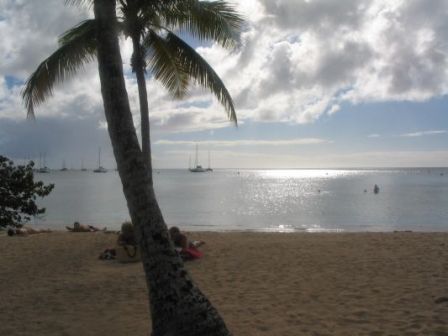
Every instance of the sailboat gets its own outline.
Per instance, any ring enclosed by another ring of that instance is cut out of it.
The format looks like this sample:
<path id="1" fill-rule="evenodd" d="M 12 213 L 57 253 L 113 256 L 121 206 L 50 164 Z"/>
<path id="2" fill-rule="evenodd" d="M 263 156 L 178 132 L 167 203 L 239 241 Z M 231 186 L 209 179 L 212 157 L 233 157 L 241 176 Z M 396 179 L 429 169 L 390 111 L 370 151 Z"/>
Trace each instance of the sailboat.
<path id="1" fill-rule="evenodd" d="M 206 168 L 205 170 L 201 165 L 198 164 L 198 146 L 196 143 L 195 160 L 195 164 L 193 168 L 189 167 L 189 171 L 192 172 L 198 173 L 199 172 L 206 172 Z"/>
<path id="2" fill-rule="evenodd" d="M 106 173 L 107 171 L 107 169 L 101 166 L 101 148 L 99 148 L 98 157 L 98 168 L 94 170 L 93 171 L 93 172 L 98 173 Z"/>
<path id="3" fill-rule="evenodd" d="M 210 161 L 210 151 L 208 151 L 208 169 L 207 167 L 206 171 L 211 172 L 214 170 L 211 168 Z"/>
<path id="4" fill-rule="evenodd" d="M 81 167 L 81 171 L 87 171 L 87 170 L 84 166 L 84 161 L 82 158 Z"/>
<path id="5" fill-rule="evenodd" d="M 67 171 L 68 169 L 66 167 L 66 163 L 64 158 L 62 165 L 62 169 L 61 167 L 60 171 Z"/>
<path id="6" fill-rule="evenodd" d="M 38 171 L 40 173 L 50 173 L 50 169 L 46 166 L 46 156 L 47 155 L 43 154 L 43 157 L 41 153 L 40 152 L 39 159 L 40 163 L 39 165 L 40 167 Z M 42 168 L 42 164 L 43 162 L 43 166 Z"/>

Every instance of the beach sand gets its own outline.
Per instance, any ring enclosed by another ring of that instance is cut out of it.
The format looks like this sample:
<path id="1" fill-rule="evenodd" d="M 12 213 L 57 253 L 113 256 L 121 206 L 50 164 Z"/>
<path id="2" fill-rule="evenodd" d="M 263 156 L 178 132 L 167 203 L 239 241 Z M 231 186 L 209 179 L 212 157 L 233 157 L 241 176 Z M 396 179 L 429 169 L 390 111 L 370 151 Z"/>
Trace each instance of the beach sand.
<path id="1" fill-rule="evenodd" d="M 187 264 L 188 269 L 199 286 L 221 313 L 233 335 L 268 335 L 272 336 L 293 335 L 435 335 L 439 336 L 448 335 L 448 233 L 333 233 L 329 234 L 231 233 L 190 233 L 190 238 L 205 240 L 205 258 Z M 141 264 L 120 264 L 114 261 L 97 260 L 101 251 L 114 245 L 117 235 L 100 233 L 69 233 L 55 232 L 24 237 L 0 236 L 0 335 L 110 336 L 119 335 L 149 335 L 150 324 L 146 288 Z"/>

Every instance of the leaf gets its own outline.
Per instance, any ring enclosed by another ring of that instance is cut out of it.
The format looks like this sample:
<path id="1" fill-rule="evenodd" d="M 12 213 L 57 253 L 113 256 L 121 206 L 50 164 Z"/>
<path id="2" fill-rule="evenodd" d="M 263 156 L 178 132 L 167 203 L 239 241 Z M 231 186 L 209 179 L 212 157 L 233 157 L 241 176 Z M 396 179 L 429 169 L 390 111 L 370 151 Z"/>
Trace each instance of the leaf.
<path id="1" fill-rule="evenodd" d="M 56 83 L 62 82 L 77 72 L 84 64 L 93 60 L 96 55 L 96 46 L 95 29 L 96 25 L 94 20 L 87 20 L 82 22 L 62 35 L 59 40 L 60 47 L 56 51 L 40 64 L 36 70 L 28 79 L 22 94 L 27 111 L 29 117 L 34 117 L 34 107 L 44 101 L 47 97 L 52 95 L 53 88 Z"/>

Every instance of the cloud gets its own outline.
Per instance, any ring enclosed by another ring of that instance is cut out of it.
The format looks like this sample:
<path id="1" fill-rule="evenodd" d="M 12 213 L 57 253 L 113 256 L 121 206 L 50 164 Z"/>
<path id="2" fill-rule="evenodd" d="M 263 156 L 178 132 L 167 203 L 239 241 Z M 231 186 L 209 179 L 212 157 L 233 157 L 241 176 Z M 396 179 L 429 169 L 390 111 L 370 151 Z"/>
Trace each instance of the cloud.
<path id="1" fill-rule="evenodd" d="M 448 2 L 439 0 L 429 2 L 422 0 L 405 1 L 397 0 L 344 0 L 338 1 L 316 0 L 248 0 L 234 1 L 236 8 L 248 19 L 242 35 L 243 47 L 231 53 L 214 44 L 197 47 L 197 51 L 210 63 L 221 77 L 234 98 L 239 121 L 272 121 L 303 124 L 314 122 L 324 115 L 335 115 L 346 102 L 352 104 L 383 101 L 423 101 L 448 94 L 448 22 L 444 14 L 448 11 Z M 92 13 L 80 8 L 63 6 L 63 1 L 49 0 L 44 2 L 3 0 L 1 6 L 0 34 L 2 38 L 0 73 L 0 118 L 18 119 L 24 117 L 25 113 L 20 96 L 20 85 L 44 58 L 57 48 L 57 37 L 64 31 L 84 19 L 91 17 Z M 185 132 L 230 127 L 224 109 L 209 92 L 194 87 L 190 88 L 189 96 L 183 101 L 173 101 L 162 86 L 148 77 L 148 92 L 151 120 L 154 131 Z M 91 63 L 83 72 L 55 90 L 54 96 L 37 110 L 37 115 L 46 117 L 75 115 L 80 118 L 87 118 L 91 115 L 102 116 L 102 105 L 96 63 Z M 128 64 L 132 49 L 130 42 L 122 40 L 122 45 L 126 82 L 135 119 L 138 124 L 138 98 L 136 82 Z M 15 85 L 7 85 L 6 76 L 18 81 Z"/>
<path id="2" fill-rule="evenodd" d="M 223 140 L 199 141 L 169 140 L 159 140 L 154 143 L 157 145 L 193 145 L 197 144 L 206 145 L 227 147 L 246 146 L 283 146 L 304 145 L 308 145 L 327 144 L 332 142 L 324 139 L 314 138 L 297 138 L 299 139 L 277 140 Z"/>
<path id="3" fill-rule="evenodd" d="M 297 123 L 311 123 L 326 113 L 330 115 L 339 111 L 333 107 L 345 102 L 353 103 L 395 101 L 423 101 L 444 95 L 448 92 L 447 67 L 448 46 L 444 42 L 448 37 L 448 24 L 441 14 L 432 17 L 431 13 L 447 13 L 448 2 L 401 1 L 377 0 L 373 1 L 347 0 L 334 2 L 322 0 L 307 1 L 303 0 L 260 0 L 262 19 L 250 23 L 250 29 L 242 36 L 246 46 L 239 54 L 239 61 L 232 72 L 235 76 L 224 74 L 236 95 L 237 107 L 244 117 L 259 120 L 273 120 Z M 215 61 L 212 57 L 211 62 L 219 68 L 221 63 L 231 63 L 222 56 Z"/>
<path id="4" fill-rule="evenodd" d="M 372 133 L 374 134 L 370 134 L 366 137 L 371 138 L 378 138 L 382 136 L 380 134 Z"/>
<path id="5" fill-rule="evenodd" d="M 6 74 L 22 78 L 26 76 L 35 69 L 39 62 L 44 58 L 48 56 L 48 50 L 56 48 L 57 37 L 65 30 L 73 26 L 90 15 L 86 10 L 73 6 L 64 6 L 64 1 L 57 0 L 35 1 L 29 1 L 3 0 L 0 4 L 3 18 L 0 22 L 0 34 L 2 37 L 2 47 L 0 50 L 0 56 L 2 60 L 0 64 L 0 74 Z"/>
<path id="6" fill-rule="evenodd" d="M 366 168 L 381 167 L 445 167 L 448 159 L 448 151 L 374 151 L 342 153 L 331 153 L 324 155 L 313 154 L 312 152 L 295 155 L 277 151 L 269 152 L 255 152 L 247 150 L 235 150 L 235 148 L 219 150 L 214 149 L 211 153 L 211 163 L 212 167 L 226 168 L 253 168 L 264 169 L 275 168 L 279 169 L 286 168 L 337 168 L 360 167 Z M 184 163 L 185 170 L 188 166 L 189 157 L 194 157 L 194 151 L 190 150 L 178 150 L 167 151 L 155 164 L 159 167 L 165 167 L 178 168 L 180 163 Z M 199 162 L 203 163 L 207 162 L 207 154 L 199 152 Z"/>
<path id="7" fill-rule="evenodd" d="M 79 168 L 83 159 L 87 168 L 95 168 L 97 164 L 98 147 L 102 147 L 102 160 L 104 165 L 110 167 L 116 166 L 110 146 L 110 141 L 106 130 L 99 128 L 99 119 L 95 116 L 90 116 L 82 119 L 69 117 L 65 118 L 53 117 L 41 117 L 34 121 L 30 120 L 22 120 L 0 119 L 0 153 L 9 157 L 15 160 L 31 159 L 38 163 L 39 154 L 46 156 L 47 165 L 52 168 L 60 168 L 64 159 L 69 167 Z"/>
<path id="8" fill-rule="evenodd" d="M 448 132 L 445 130 L 431 130 L 429 131 L 424 131 L 409 133 L 401 134 L 400 137 L 420 137 L 424 136 L 433 135 L 445 134 Z"/>

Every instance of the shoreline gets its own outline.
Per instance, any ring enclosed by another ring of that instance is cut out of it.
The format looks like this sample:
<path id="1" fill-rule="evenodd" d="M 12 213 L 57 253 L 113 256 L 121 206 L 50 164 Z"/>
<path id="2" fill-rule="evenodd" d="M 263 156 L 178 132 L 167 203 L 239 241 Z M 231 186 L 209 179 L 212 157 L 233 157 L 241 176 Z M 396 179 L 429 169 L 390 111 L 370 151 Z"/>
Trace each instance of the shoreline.
<path id="1" fill-rule="evenodd" d="M 288 229 L 280 230 L 265 228 L 267 229 L 232 229 L 210 230 L 199 230 L 183 229 L 182 226 L 176 225 L 171 225 L 180 227 L 183 232 L 194 234 L 230 234 L 235 233 L 272 234 L 340 234 L 391 234 L 404 233 L 427 234 L 448 234 L 448 227 L 444 230 L 437 231 L 412 229 L 399 229 L 379 231 L 362 231 L 338 229 Z M 71 232 L 62 227 L 53 228 L 56 227 L 52 225 L 32 224 L 24 224 L 24 226 L 39 229 L 49 229 L 55 233 L 68 233 Z M 100 226 L 100 231 L 108 234 L 117 233 L 120 231 L 121 224 L 117 225 L 117 229 L 108 229 L 108 226 Z M 0 228 L 0 235 L 6 234 L 7 230 L 4 228 Z M 92 225 L 96 226 L 98 224 L 82 223 L 84 225 Z"/>
<path id="2" fill-rule="evenodd" d="M 448 302 L 442 300 L 448 296 L 447 282 L 448 278 L 448 233 L 413 232 L 353 233 L 320 233 L 316 234 L 251 232 L 188 232 L 189 239 L 207 241 L 201 249 L 205 255 L 203 259 L 185 264 L 194 280 L 218 310 L 235 336 L 246 335 L 280 336 L 285 335 L 443 335 L 447 333 Z M 100 233 L 72 233 L 59 231 L 22 237 L 0 236 L 0 252 L 2 256 L 0 280 L 5 286 L 0 287 L 2 318 L 0 335 L 86 335 L 109 336 L 130 334 L 143 335 L 148 333 L 150 323 L 145 280 L 141 264 L 121 264 L 115 261 L 100 261 L 97 256 L 105 249 L 114 245 L 117 235 Z"/>

